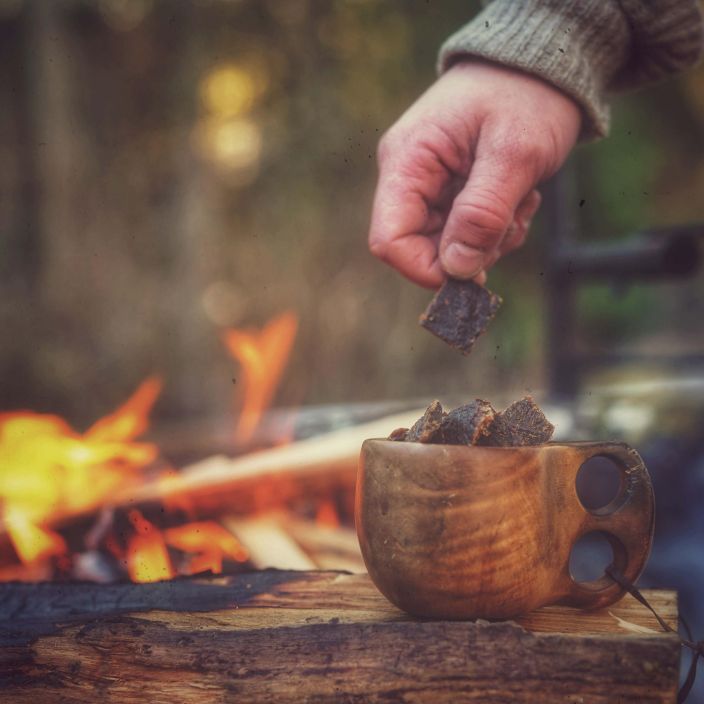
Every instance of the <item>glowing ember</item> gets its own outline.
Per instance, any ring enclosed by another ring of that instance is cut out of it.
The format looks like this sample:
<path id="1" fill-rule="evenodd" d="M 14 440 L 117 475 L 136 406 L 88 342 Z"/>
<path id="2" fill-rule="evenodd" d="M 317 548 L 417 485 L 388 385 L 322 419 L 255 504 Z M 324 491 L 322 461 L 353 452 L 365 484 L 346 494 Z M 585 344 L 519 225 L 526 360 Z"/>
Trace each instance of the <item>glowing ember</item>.
<path id="1" fill-rule="evenodd" d="M 341 523 L 338 513 L 332 500 L 324 500 L 320 504 L 316 513 L 316 522 L 319 526 L 329 528 L 339 528 Z"/>
<path id="2" fill-rule="evenodd" d="M 248 558 L 248 553 L 235 537 L 220 525 L 212 521 L 206 521 L 187 524 L 182 526 L 167 529 L 164 534 L 166 542 L 170 545 L 186 553 L 193 553 L 188 565 L 188 573 L 195 573 L 209 570 L 214 573 L 221 573 L 223 556 L 238 562 L 245 562 Z"/>
<path id="3" fill-rule="evenodd" d="M 62 419 L 55 416 L 24 412 L 0 414 L 0 501 L 3 521 L 19 558 L 28 563 L 65 552 L 65 545 L 60 536 L 44 528 L 43 524 L 63 515 L 89 510 L 109 502 L 115 491 L 138 481 L 139 471 L 154 461 L 158 451 L 152 444 L 135 442 L 135 438 L 146 429 L 148 414 L 161 389 L 161 381 L 151 377 L 143 383 L 135 393 L 121 408 L 97 423 L 84 434 L 77 433 Z"/>
<path id="4" fill-rule="evenodd" d="M 246 444 L 251 439 L 263 413 L 270 404 L 277 389 L 294 341 L 298 324 L 297 318 L 293 312 L 287 312 L 270 321 L 262 330 L 227 330 L 224 334 L 224 341 L 233 357 L 239 361 L 243 373 L 237 384 L 242 395 L 242 406 L 235 434 L 236 441 L 241 444 Z"/>
<path id="5" fill-rule="evenodd" d="M 166 545 L 161 531 L 143 517 L 139 511 L 134 509 L 129 512 L 128 516 L 136 532 L 129 540 L 126 557 L 128 573 L 132 581 L 143 583 L 171 579 L 175 573 L 171 563 Z"/>

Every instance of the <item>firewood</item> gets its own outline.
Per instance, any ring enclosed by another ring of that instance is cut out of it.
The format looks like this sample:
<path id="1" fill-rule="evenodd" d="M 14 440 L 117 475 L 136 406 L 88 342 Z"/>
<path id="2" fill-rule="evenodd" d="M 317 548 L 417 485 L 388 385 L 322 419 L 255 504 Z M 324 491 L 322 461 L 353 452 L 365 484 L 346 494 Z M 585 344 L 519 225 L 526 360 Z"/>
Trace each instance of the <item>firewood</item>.
<path id="1" fill-rule="evenodd" d="M 549 704 L 568 701 L 653 703 L 674 701 L 678 678 L 679 646 L 676 635 L 663 633 L 651 613 L 629 596 L 605 611 L 586 612 L 560 607 L 543 608 L 513 623 L 416 621 L 396 610 L 375 589 L 367 576 L 328 572 L 282 572 L 269 570 L 235 577 L 185 579 L 144 585 L 37 584 L 0 584 L 0 701 L 16 704 L 92 701 L 130 703 L 275 702 L 505 702 Z M 677 621 L 676 599 L 673 592 L 645 591 L 646 597 L 671 625 Z"/>
<path id="2" fill-rule="evenodd" d="M 315 522 L 287 517 L 283 525 L 287 532 L 316 564 L 320 569 L 332 569 L 360 573 L 366 572 L 366 567 L 362 557 L 356 532 L 353 528 L 349 528 L 342 526 L 331 528 L 319 525 Z"/>
<path id="3" fill-rule="evenodd" d="M 297 499 L 313 500 L 317 497 L 327 497 L 336 492 L 353 494 L 360 448 L 363 441 L 371 437 L 386 437 L 391 429 L 400 425 L 410 425 L 422 411 L 415 410 L 330 432 L 289 444 L 237 457 L 215 456 L 196 463 L 168 477 L 148 481 L 140 487 L 116 492 L 112 506 L 121 509 L 188 503 L 195 516 L 211 517 L 224 512 L 246 514 L 256 511 L 280 508 Z M 75 511 L 55 514 L 44 526 L 48 528 L 62 528 L 90 515 L 91 511 Z M 8 535 L 4 525 L 0 524 L 0 552 L 4 549 L 11 554 Z"/>
<path id="4" fill-rule="evenodd" d="M 290 570 L 298 570 L 315 569 L 318 565 L 311 559 L 306 554 L 275 517 L 257 515 L 249 520 L 235 517 L 227 517 L 222 519 L 223 525 L 235 535 L 241 544 L 245 546 L 249 555 L 249 562 L 258 569 L 271 568 Z"/>
<path id="5" fill-rule="evenodd" d="M 353 488 L 361 443 L 369 437 L 385 437 L 392 428 L 409 422 L 418 415 L 418 411 L 412 411 L 331 432 L 282 446 L 233 458 L 219 456 L 196 463 L 184 469 L 167 482 L 151 482 L 134 491 L 119 495 L 114 503 L 118 506 L 146 502 L 157 502 L 174 497 L 186 495 L 205 510 L 230 507 L 231 512 L 247 512 L 253 509 L 277 507 L 291 495 L 311 492 L 315 495 L 326 495 L 331 486 L 340 485 Z M 270 491 L 261 491 L 261 487 L 269 479 L 271 483 Z"/>

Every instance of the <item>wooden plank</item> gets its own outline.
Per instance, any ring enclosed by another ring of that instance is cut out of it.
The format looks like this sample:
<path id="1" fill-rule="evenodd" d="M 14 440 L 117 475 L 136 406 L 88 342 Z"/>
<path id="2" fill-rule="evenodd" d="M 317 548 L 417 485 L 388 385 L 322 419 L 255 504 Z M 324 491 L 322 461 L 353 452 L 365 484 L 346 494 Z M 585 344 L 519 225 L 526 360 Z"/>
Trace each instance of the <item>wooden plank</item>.
<path id="1" fill-rule="evenodd" d="M 139 585 L 43 584 L 0 584 L 0 701 L 18 703 L 100 701 L 107 702 L 322 702 L 586 702 L 602 704 L 617 702 L 674 702 L 680 649 L 675 635 L 662 633 L 650 612 L 629 597 L 603 611 L 591 614 L 560 607 L 544 608 L 515 623 L 416 621 L 396 609 L 377 592 L 367 576 L 330 572 L 284 572 L 269 570 L 246 575 Z M 645 595 L 671 624 L 677 619 L 676 597 L 672 592 L 649 591 Z M 626 622 L 653 631 L 638 634 Z"/>
<path id="2" fill-rule="evenodd" d="M 289 534 L 313 560 L 320 569 L 356 572 L 366 572 L 366 567 L 362 557 L 356 532 L 353 528 L 342 527 L 332 528 L 321 526 L 314 522 L 300 520 L 293 518 L 286 518 L 284 525 L 286 530 Z"/>
<path id="3" fill-rule="evenodd" d="M 191 465 L 167 481 L 156 481 L 117 495 L 115 504 L 120 505 L 159 501 L 186 495 L 198 505 L 202 502 L 222 508 L 229 505 L 231 512 L 249 511 L 255 503 L 257 510 L 280 505 L 281 493 L 292 491 L 303 494 L 322 485 L 326 491 L 331 484 L 354 484 L 361 445 L 364 440 L 371 437 L 386 437 L 393 429 L 416 419 L 423 411 L 417 409 L 355 426 L 341 429 L 303 440 L 234 458 L 216 456 Z M 264 483 L 270 478 L 273 484 L 281 484 L 285 487 L 278 492 L 260 491 L 259 501 L 249 493 Z M 290 480 L 291 486 L 286 486 L 286 480 Z M 271 500 L 267 501 L 267 495 L 272 495 Z"/>
<path id="4" fill-rule="evenodd" d="M 274 517 L 257 516 L 250 519 L 225 518 L 221 521 L 228 530 L 233 533 L 240 543 L 245 546 L 249 554 L 249 560 L 256 569 L 272 568 L 284 570 L 309 570 L 314 569 L 318 566 L 303 550 Z"/>

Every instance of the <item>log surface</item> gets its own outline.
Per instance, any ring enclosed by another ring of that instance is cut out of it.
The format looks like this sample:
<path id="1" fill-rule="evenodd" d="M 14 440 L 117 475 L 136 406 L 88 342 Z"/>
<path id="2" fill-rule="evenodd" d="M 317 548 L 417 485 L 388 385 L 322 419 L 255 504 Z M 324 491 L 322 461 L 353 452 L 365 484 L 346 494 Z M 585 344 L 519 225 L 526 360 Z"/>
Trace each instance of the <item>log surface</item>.
<path id="1" fill-rule="evenodd" d="M 378 593 L 367 576 L 335 572 L 292 572 L 269 570 L 233 577 L 193 578 L 153 584 L 0 584 L 0 702 L 66 702 L 253 702 L 556 702 L 609 704 L 613 702 L 675 702 L 680 650 L 675 635 L 662 633 L 651 614 L 629 596 L 606 610 L 589 613 L 563 607 L 546 607 L 514 622 L 417 621 L 397 610 Z M 676 623 L 677 609 L 674 592 L 649 590 L 647 597 L 667 622 Z"/>

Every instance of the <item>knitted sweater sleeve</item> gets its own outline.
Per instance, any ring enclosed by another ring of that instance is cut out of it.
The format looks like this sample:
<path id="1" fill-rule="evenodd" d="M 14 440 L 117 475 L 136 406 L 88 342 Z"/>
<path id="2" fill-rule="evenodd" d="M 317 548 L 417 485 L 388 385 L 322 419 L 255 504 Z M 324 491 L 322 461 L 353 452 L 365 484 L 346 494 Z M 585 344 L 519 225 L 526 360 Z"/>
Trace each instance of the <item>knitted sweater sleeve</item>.
<path id="1" fill-rule="evenodd" d="M 629 90 L 659 80 L 693 65 L 700 57 L 704 36 L 701 13 L 696 0 L 492 0 L 476 18 L 447 39 L 440 50 L 438 68 L 441 73 L 458 61 L 473 57 L 489 60 L 519 69 L 540 77 L 569 95 L 580 105 L 583 115 L 582 139 L 591 139 L 604 136 L 608 132 L 609 111 L 605 96 L 610 92 Z"/>

